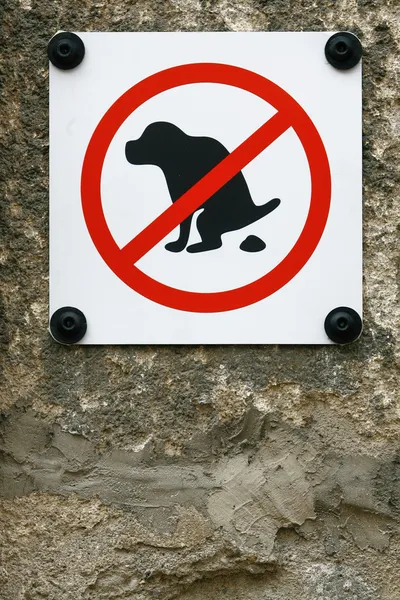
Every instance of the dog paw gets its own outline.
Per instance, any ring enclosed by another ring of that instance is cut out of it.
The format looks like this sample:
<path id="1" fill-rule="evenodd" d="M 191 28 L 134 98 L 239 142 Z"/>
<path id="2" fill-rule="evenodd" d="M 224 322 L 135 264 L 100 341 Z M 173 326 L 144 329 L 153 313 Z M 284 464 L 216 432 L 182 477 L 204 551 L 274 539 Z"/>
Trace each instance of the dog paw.
<path id="1" fill-rule="evenodd" d="M 187 252 L 192 253 L 196 253 L 201 252 L 218 249 L 222 246 L 222 241 L 218 242 L 216 242 L 212 244 L 210 243 L 201 242 L 194 244 L 191 245 L 187 247 Z"/>
<path id="2" fill-rule="evenodd" d="M 176 242 L 171 242 L 166 244 L 165 247 L 166 250 L 177 253 L 183 251 L 185 247 L 185 245 L 183 245 L 178 241 L 174 241 Z"/>

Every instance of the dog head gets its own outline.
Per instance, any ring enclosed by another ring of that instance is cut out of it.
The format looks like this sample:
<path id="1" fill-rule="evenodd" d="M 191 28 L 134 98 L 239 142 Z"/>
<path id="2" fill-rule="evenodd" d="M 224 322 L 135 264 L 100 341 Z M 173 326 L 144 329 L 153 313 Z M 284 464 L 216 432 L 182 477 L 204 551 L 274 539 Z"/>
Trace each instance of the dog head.
<path id="1" fill-rule="evenodd" d="M 172 154 L 177 145 L 177 140 L 184 134 L 179 128 L 172 124 L 167 122 L 155 122 L 148 126 L 137 140 L 127 141 L 125 149 L 125 155 L 129 163 L 136 165 L 153 165 L 161 167 Z"/>

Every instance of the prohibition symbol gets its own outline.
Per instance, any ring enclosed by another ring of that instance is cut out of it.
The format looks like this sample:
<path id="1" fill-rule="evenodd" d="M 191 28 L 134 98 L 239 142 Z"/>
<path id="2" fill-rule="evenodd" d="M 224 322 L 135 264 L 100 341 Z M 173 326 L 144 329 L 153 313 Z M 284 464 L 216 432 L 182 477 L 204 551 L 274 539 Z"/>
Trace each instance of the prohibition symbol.
<path id="1" fill-rule="evenodd" d="M 87 228 L 95 246 L 105 262 L 124 283 L 143 296 L 159 304 L 182 311 L 204 313 L 221 312 L 239 309 L 257 302 L 276 292 L 297 275 L 313 254 L 324 231 L 329 212 L 331 193 L 331 179 L 328 159 L 321 137 L 307 113 L 287 92 L 271 81 L 256 73 L 235 66 L 212 63 L 198 63 L 174 67 L 154 74 L 138 83 L 123 94 L 107 111 L 96 128 L 88 145 L 83 164 L 81 182 L 82 207 Z M 240 88 L 263 99 L 277 110 L 275 114 L 126 245 L 122 249 L 117 245 L 110 231 L 103 211 L 101 193 L 101 178 L 104 161 L 112 139 L 121 125 L 138 107 L 158 94 L 176 87 L 195 83 L 216 83 Z M 218 292 L 199 293 L 180 290 L 161 283 L 142 272 L 135 264 L 141 258 L 289 128 L 295 131 L 305 151 L 311 175 L 311 200 L 306 222 L 297 241 L 280 263 L 256 281 L 235 289 Z"/>

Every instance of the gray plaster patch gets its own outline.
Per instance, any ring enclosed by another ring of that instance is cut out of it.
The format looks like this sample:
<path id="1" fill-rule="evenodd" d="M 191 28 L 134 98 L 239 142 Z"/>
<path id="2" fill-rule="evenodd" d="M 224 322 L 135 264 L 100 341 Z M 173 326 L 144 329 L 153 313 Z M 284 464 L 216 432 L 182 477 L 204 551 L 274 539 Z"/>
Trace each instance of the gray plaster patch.
<path id="1" fill-rule="evenodd" d="M 279 528 L 295 524 L 303 524 L 305 520 L 315 518 L 313 493 L 310 484 L 306 481 L 303 470 L 295 458 L 288 455 L 273 458 L 265 451 L 258 454 L 250 463 L 247 457 L 241 455 L 227 461 L 218 467 L 216 477 L 220 490 L 212 494 L 208 502 L 208 511 L 215 524 L 233 533 L 237 532 L 242 539 L 252 543 L 261 542 L 266 552 L 272 551 L 276 534 Z"/>

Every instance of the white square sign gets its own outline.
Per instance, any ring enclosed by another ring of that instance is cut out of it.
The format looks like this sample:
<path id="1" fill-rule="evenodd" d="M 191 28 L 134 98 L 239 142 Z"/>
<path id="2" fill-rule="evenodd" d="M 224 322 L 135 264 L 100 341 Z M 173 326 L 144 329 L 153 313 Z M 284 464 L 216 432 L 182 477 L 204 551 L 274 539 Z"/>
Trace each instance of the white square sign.
<path id="1" fill-rule="evenodd" d="M 311 33 L 59 33 L 49 42 L 50 70 L 50 327 L 53 337 L 62 343 L 103 344 L 321 344 L 352 342 L 361 333 L 362 283 L 361 70 L 358 39 L 351 34 Z"/>

